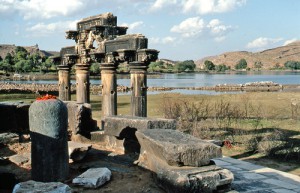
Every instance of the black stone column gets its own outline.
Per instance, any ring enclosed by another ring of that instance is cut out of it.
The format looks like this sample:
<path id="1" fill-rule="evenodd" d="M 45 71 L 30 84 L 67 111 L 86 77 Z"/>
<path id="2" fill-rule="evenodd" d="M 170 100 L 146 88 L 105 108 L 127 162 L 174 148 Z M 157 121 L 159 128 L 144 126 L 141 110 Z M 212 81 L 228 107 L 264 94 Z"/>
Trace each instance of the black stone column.
<path id="1" fill-rule="evenodd" d="M 147 117 L 147 70 L 148 66 L 145 63 L 141 62 L 131 62 L 129 65 L 130 69 L 131 83 L 132 94 L 131 99 L 131 116 Z"/>

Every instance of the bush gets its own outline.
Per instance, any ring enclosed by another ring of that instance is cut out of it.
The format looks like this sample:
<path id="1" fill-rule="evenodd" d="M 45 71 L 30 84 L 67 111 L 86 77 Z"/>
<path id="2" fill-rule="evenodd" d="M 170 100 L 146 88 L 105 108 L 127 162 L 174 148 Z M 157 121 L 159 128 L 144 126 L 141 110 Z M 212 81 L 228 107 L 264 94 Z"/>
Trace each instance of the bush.
<path id="1" fill-rule="evenodd" d="M 211 71 L 211 70 L 215 70 L 215 65 L 212 61 L 206 60 L 205 59 L 204 66 L 205 64 L 205 69 Z"/>

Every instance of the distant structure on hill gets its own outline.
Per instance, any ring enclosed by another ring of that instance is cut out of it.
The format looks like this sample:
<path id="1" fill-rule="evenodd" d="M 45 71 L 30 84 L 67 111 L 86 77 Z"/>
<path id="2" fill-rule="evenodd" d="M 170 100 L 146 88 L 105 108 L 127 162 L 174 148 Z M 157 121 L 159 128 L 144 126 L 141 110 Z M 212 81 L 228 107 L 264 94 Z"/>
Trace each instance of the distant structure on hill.
<path id="1" fill-rule="evenodd" d="M 48 51 L 40 50 L 38 44 L 31 46 L 20 46 L 23 47 L 30 53 L 35 53 L 39 52 L 41 56 L 49 56 L 58 55 L 59 53 L 60 52 L 52 51 Z M 14 54 L 15 48 L 16 50 L 17 45 L 13 44 L 0 44 L 0 56 L 4 59 L 8 52 L 9 53 Z"/>
<path id="2" fill-rule="evenodd" d="M 284 63 L 288 61 L 300 61 L 300 41 L 297 41 L 284 46 L 279 47 L 258 52 L 236 51 L 238 52 L 228 52 L 215 56 L 211 56 L 203 58 L 194 62 L 198 68 L 204 69 L 204 63 L 207 59 L 212 62 L 216 65 L 224 64 L 233 68 L 241 59 L 245 59 L 247 62 L 249 68 L 255 68 L 255 64 L 259 63 L 262 65 L 261 69 L 267 69 L 284 66 Z"/>
<path id="3" fill-rule="evenodd" d="M 174 61 L 167 59 L 160 59 L 157 61 L 161 61 L 167 64 L 169 64 L 173 66 L 177 63 L 178 63 L 178 61 Z"/>

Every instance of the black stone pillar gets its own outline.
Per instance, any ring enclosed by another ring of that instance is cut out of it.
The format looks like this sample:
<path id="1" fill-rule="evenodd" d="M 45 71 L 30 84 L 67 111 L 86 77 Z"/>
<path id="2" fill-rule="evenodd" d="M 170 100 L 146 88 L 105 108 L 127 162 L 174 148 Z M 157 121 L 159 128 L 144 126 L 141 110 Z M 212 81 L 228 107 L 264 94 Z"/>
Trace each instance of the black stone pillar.
<path id="1" fill-rule="evenodd" d="M 131 116 L 147 117 L 147 70 L 148 66 L 145 63 L 141 62 L 132 62 L 129 64 L 130 70 L 132 95 L 131 98 Z"/>
<path id="2" fill-rule="evenodd" d="M 63 181 L 68 178 L 69 170 L 69 161 L 67 137 L 68 117 L 68 113 L 66 105 L 62 101 L 55 99 L 51 99 L 47 100 L 37 100 L 30 106 L 29 111 L 29 121 L 31 141 L 31 156 L 32 160 L 31 167 L 32 180 L 44 182 L 50 182 Z"/>
<path id="3" fill-rule="evenodd" d="M 112 115 L 117 115 L 117 86 L 116 79 L 117 81 L 116 74 L 116 70 L 117 64 L 115 63 L 101 63 L 100 65 L 101 73 L 102 93 L 102 117 Z"/>
<path id="4" fill-rule="evenodd" d="M 58 85 L 59 89 L 59 99 L 63 101 L 70 101 L 71 99 L 70 76 L 70 67 L 65 65 L 59 65 L 58 68 L 58 77 L 59 81 Z"/>
<path id="5" fill-rule="evenodd" d="M 90 65 L 76 64 L 76 65 L 75 69 L 76 71 L 76 99 L 77 103 L 90 103 L 90 89 L 89 70 Z"/>

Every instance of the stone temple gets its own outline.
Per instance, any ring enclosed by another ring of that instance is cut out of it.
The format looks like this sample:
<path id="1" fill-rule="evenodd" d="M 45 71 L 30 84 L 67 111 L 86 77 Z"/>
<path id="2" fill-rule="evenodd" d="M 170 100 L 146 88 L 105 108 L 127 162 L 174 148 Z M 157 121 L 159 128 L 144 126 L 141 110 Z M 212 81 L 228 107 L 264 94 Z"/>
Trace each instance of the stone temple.
<path id="1" fill-rule="evenodd" d="M 61 102 L 57 102 L 53 99 L 41 102 L 35 102 L 29 109 L 29 122 L 31 134 L 35 137 L 31 147 L 36 150 L 32 154 L 32 168 L 37 168 L 41 172 L 34 171 L 34 180 L 46 182 L 33 184 L 33 181 L 25 182 L 16 185 L 14 192 L 18 192 L 19 189 L 37 186 L 44 186 L 48 188 L 53 186 L 53 181 L 64 181 L 68 175 L 68 167 L 65 161 L 53 164 L 56 160 L 43 155 L 55 155 L 65 160 L 67 152 L 61 150 L 66 148 L 66 129 L 71 135 L 68 145 L 70 158 L 76 161 L 82 158 L 79 152 L 70 153 L 70 149 L 74 149 L 74 143 L 89 143 L 104 147 L 122 155 L 131 155 L 131 163 L 152 172 L 158 185 L 166 192 L 178 193 L 187 192 L 198 193 L 227 192 L 231 190 L 231 184 L 233 180 L 233 174 L 228 170 L 215 165 L 212 159 L 222 157 L 222 152 L 220 146 L 214 144 L 180 132 L 176 130 L 176 121 L 171 119 L 147 118 L 147 69 L 150 62 L 157 60 L 159 51 L 148 48 L 148 39 L 140 34 L 126 34 L 127 27 L 117 26 L 117 18 L 111 12 L 81 19 L 77 24 L 77 30 L 66 32 L 66 39 L 75 40 L 75 45 L 61 49 L 60 56 L 52 58 L 58 63 L 59 85 L 59 98 Z M 116 70 L 121 63 L 129 64 L 131 83 L 131 114 L 126 116 L 118 116 L 117 109 L 117 85 Z M 101 123 L 96 123 L 92 118 L 92 111 L 90 103 L 90 87 L 89 69 L 92 63 L 100 63 L 102 91 L 102 112 Z M 111 173 L 108 169 L 91 168 L 71 181 L 75 184 L 90 188 L 97 188 L 110 179 Z M 70 69 L 75 65 L 76 83 L 76 101 L 70 101 Z M 53 168 L 35 166 L 40 163 L 58 168 L 63 168 L 58 177 L 54 175 L 49 178 L 46 171 Z M 50 113 L 59 109 L 68 117 L 68 125 L 61 119 L 60 113 Z M 61 144 L 61 148 L 51 147 L 57 140 Z M 54 187 L 65 187 L 62 183 Z M 71 188 L 67 187 L 64 192 L 69 192 Z M 52 118 L 46 119 L 44 113 Z M 91 147 L 85 145 L 86 151 Z M 42 121 L 36 117 L 44 117 Z M 43 126 L 47 130 L 46 135 Z"/>

